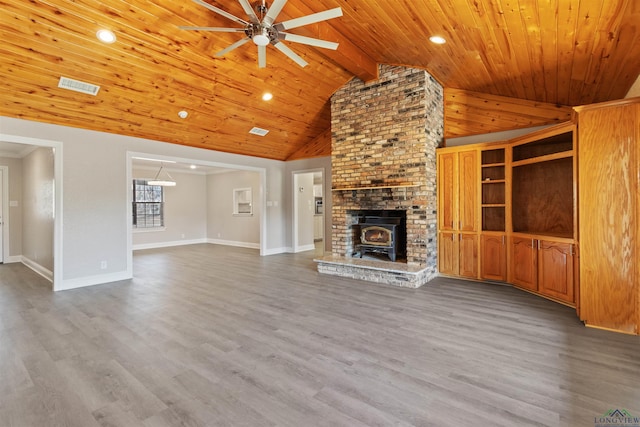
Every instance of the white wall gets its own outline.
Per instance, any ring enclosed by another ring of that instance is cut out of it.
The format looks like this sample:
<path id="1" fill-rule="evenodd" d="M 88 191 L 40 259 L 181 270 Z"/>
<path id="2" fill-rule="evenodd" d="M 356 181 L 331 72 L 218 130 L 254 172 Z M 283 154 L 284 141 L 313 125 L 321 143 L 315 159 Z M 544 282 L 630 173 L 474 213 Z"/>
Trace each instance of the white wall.
<path id="1" fill-rule="evenodd" d="M 150 229 L 134 229 L 132 239 L 134 250 L 155 247 L 172 246 L 195 243 L 206 243 L 207 215 L 207 177 L 203 174 L 181 173 L 168 168 L 177 185 L 173 187 L 164 187 L 164 197 L 165 201 L 164 210 L 165 225 L 161 231 Z M 152 170 L 146 169 L 132 169 L 133 179 L 151 179 L 155 176 L 157 169 Z"/>
<path id="2" fill-rule="evenodd" d="M 22 196 L 22 158 L 0 157 L 0 166 L 8 166 L 8 178 L 9 188 L 8 201 L 14 202 L 15 206 L 8 205 L 9 217 L 9 228 L 4 230 L 4 238 L 9 240 L 9 252 L 4 254 L 5 262 L 19 261 L 22 254 L 22 209 L 23 205 Z"/>
<path id="3" fill-rule="evenodd" d="M 23 261 L 29 264 L 51 280 L 54 267 L 53 239 L 54 231 L 54 154 L 51 148 L 40 147 L 23 158 L 22 164 L 23 168 L 22 191 L 24 206 L 22 220 L 22 255 Z"/>
<path id="4" fill-rule="evenodd" d="M 127 217 L 130 207 L 126 201 L 130 186 L 128 181 L 127 151 L 187 159 L 196 159 L 200 163 L 209 163 L 221 166 L 237 165 L 264 170 L 266 178 L 266 188 L 262 189 L 267 200 L 277 201 L 279 206 L 266 210 L 264 238 L 267 253 L 276 253 L 287 247 L 285 239 L 285 218 L 282 208 L 285 162 L 219 152 L 125 136 L 4 117 L 0 117 L 0 139 L 13 137 L 32 138 L 62 142 L 62 220 L 64 224 L 61 237 L 62 255 L 62 283 L 56 283 L 56 289 L 66 289 L 128 278 L 132 275 L 128 246 L 131 241 L 128 231 Z M 101 269 L 101 261 L 107 261 L 108 268 Z"/>
<path id="5" fill-rule="evenodd" d="M 208 203 L 207 224 L 207 235 L 210 242 L 237 246 L 258 248 L 260 241 L 260 217 L 263 209 L 259 202 L 261 189 L 259 173 L 247 171 L 232 171 L 230 172 L 212 174 L 207 177 L 207 199 Z M 252 188 L 253 214 L 249 216 L 245 215 L 233 215 L 233 189 Z"/>

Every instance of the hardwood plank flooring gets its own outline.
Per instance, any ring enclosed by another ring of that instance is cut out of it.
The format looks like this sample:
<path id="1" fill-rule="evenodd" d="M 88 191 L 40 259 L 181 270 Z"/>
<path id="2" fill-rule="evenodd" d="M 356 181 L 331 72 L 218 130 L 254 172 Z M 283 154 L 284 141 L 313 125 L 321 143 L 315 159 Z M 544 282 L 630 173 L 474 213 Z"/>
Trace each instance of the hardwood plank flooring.
<path id="1" fill-rule="evenodd" d="M 0 265 L 0 426 L 146 426 L 514 426 L 594 426 L 594 419 L 611 409 L 625 409 L 634 416 L 640 416 L 640 338 L 585 328 L 578 320 L 573 310 L 508 286 L 438 278 L 419 289 L 404 289 L 317 274 L 312 253 L 259 257 L 256 251 L 207 244 L 135 252 L 134 279 L 53 294 L 47 282 L 21 264 Z"/>

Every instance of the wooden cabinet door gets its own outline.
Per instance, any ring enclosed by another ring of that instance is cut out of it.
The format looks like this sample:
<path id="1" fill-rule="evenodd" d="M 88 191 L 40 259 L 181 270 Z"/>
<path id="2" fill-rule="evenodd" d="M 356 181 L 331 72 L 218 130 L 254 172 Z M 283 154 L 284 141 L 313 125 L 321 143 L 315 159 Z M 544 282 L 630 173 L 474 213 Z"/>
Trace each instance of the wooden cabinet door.
<path id="1" fill-rule="evenodd" d="M 481 278 L 491 280 L 506 281 L 506 256 L 505 235 L 493 235 L 481 234 L 481 255 L 480 259 L 481 265 Z"/>
<path id="2" fill-rule="evenodd" d="M 455 230 L 457 223 L 457 198 L 458 200 L 456 172 L 457 165 L 457 152 L 438 154 L 438 165 L 437 178 L 438 182 L 437 186 L 438 196 L 438 226 L 439 230 Z"/>
<path id="3" fill-rule="evenodd" d="M 538 291 L 543 295 L 549 296 L 572 304 L 575 302 L 574 295 L 574 263 L 572 245 L 568 243 L 560 243 L 540 240 L 539 244 L 538 257 Z"/>
<path id="4" fill-rule="evenodd" d="M 478 160 L 478 152 L 475 150 L 471 151 L 463 151 L 459 153 L 458 160 L 459 194 L 459 230 L 469 232 L 478 230 L 478 191 L 480 179 L 478 172 L 479 167 Z"/>
<path id="5" fill-rule="evenodd" d="M 535 239 L 518 237 L 513 236 L 511 240 L 511 282 L 515 285 L 533 291 L 537 291 L 537 247 Z"/>
<path id="6" fill-rule="evenodd" d="M 459 275 L 463 277 L 478 278 L 478 235 L 474 233 L 473 234 L 461 233 L 459 239 Z"/>
<path id="7" fill-rule="evenodd" d="M 458 247 L 457 234 L 450 232 L 439 232 L 438 247 L 438 267 L 440 273 L 450 275 L 458 275 L 459 268 L 458 265 Z"/>
<path id="8" fill-rule="evenodd" d="M 637 263 L 640 258 L 640 137 L 640 103 L 615 107 L 597 107 L 579 111 L 578 160 L 580 272 L 580 315 L 587 325 L 636 334 L 640 332 L 640 270 Z"/>

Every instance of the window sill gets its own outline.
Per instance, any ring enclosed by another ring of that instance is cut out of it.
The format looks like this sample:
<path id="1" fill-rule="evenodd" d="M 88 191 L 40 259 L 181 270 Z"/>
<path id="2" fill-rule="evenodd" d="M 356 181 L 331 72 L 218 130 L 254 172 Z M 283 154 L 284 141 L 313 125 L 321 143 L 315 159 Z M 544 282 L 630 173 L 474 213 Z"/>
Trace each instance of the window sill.
<path id="1" fill-rule="evenodd" d="M 140 228 L 134 227 L 133 226 L 132 231 L 134 234 L 139 233 L 158 232 L 162 232 L 166 230 L 166 227 L 158 227 Z"/>

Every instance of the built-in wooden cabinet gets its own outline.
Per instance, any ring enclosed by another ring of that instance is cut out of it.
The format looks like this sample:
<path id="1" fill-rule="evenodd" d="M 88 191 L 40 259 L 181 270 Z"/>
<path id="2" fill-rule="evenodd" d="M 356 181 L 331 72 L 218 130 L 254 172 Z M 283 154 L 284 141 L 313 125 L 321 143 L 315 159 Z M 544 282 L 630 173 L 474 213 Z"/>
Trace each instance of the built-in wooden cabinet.
<path id="1" fill-rule="evenodd" d="M 439 260 L 440 273 L 473 277 L 464 262 L 473 256 L 471 248 L 478 248 L 478 278 L 505 281 L 523 289 L 574 307 L 587 326 L 636 334 L 640 332 L 640 98 L 635 98 L 575 108 L 574 120 L 507 141 L 439 149 L 439 174 L 445 170 L 449 178 L 438 180 L 438 217 L 448 222 L 438 222 L 440 235 L 439 243 L 448 258 Z M 463 177 L 461 158 L 463 152 L 476 154 L 477 162 L 467 161 L 470 166 Z M 474 211 L 480 223 L 473 231 L 462 231 L 462 224 L 473 224 L 474 213 L 460 211 L 463 206 Z M 475 191 L 469 183 L 474 175 L 478 178 Z M 444 203 L 441 185 L 449 185 Z M 464 197 L 464 204 L 456 205 L 455 197 Z M 459 189 L 465 179 L 466 192 Z M 445 162 L 449 168 L 441 169 Z"/>
<path id="2" fill-rule="evenodd" d="M 538 240 L 538 292 L 545 296 L 566 302 L 573 305 L 575 301 L 574 260 L 574 252 L 572 243 L 543 240 Z"/>
<path id="3" fill-rule="evenodd" d="M 537 280 L 538 269 L 537 260 L 537 249 L 535 239 L 527 237 L 511 236 L 510 254 L 511 270 L 510 282 L 519 287 L 533 291 L 538 291 Z"/>
<path id="4" fill-rule="evenodd" d="M 481 278 L 489 280 L 502 281 L 506 281 L 507 277 L 506 258 L 507 260 L 506 245 L 506 233 L 494 233 L 482 232 L 480 237 L 481 243 L 480 257 L 482 261 L 481 264 Z"/>
<path id="5" fill-rule="evenodd" d="M 439 230 L 451 230 L 469 232 L 477 232 L 477 183 L 478 177 L 477 150 L 469 150 L 445 152 L 438 155 L 438 200 L 441 212 L 438 218 Z"/>
<path id="6" fill-rule="evenodd" d="M 506 223 L 506 168 L 505 157 L 506 151 L 505 147 L 494 147 L 490 148 L 481 149 L 481 227 L 482 231 L 505 231 Z"/>
<path id="7" fill-rule="evenodd" d="M 598 104 L 576 108 L 578 125 L 579 204 L 580 302 L 580 318 L 590 326 L 636 334 L 640 332 L 640 110 L 640 97 L 611 103 Z"/>
<path id="8" fill-rule="evenodd" d="M 532 236 L 514 235 L 511 239 L 511 278 L 510 282 L 517 286 L 530 291 L 536 292 L 543 296 L 573 305 L 575 304 L 574 256 L 573 243 L 547 239 L 542 239 Z"/>
<path id="9" fill-rule="evenodd" d="M 505 281 L 507 272 L 506 263 L 507 258 L 506 251 L 506 244 L 507 192 L 507 153 L 506 145 L 492 145 L 488 147 L 479 148 L 481 161 L 480 188 L 480 206 L 481 224 L 480 247 L 480 277 L 489 280 Z"/>
<path id="10" fill-rule="evenodd" d="M 478 278 L 478 152 L 475 148 L 471 150 L 444 150 L 438 154 L 438 197 L 439 213 L 438 218 L 439 270 L 444 274 L 473 278 Z"/>
<path id="11" fill-rule="evenodd" d="M 574 276 L 565 273 L 573 268 L 573 262 L 558 250 L 558 243 L 571 256 L 576 232 L 575 149 L 574 139 L 575 127 L 573 123 L 566 123 L 504 142 L 440 150 L 438 171 L 440 268 L 442 274 L 509 282 L 521 288 L 570 305 L 575 305 Z"/>

